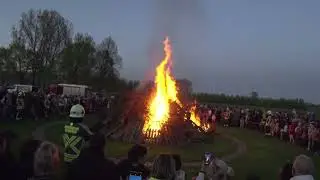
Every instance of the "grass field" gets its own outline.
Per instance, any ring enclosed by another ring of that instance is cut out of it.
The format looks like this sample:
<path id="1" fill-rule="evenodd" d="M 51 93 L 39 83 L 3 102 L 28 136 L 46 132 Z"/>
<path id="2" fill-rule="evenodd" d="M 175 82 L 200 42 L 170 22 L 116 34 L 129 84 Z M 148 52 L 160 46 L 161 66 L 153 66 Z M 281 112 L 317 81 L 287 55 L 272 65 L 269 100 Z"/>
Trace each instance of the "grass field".
<path id="1" fill-rule="evenodd" d="M 184 161 L 197 161 L 201 160 L 203 153 L 207 151 L 211 152 L 212 151 L 219 156 L 223 156 L 232 153 L 236 147 L 236 145 L 229 141 L 219 136 L 217 136 L 214 138 L 209 137 L 205 143 L 193 143 L 188 145 L 178 146 L 171 146 L 149 145 L 148 147 L 149 151 L 148 156 L 148 160 L 152 160 L 157 154 L 163 153 L 180 154 Z M 117 141 L 107 141 L 106 154 L 111 157 L 117 158 L 121 158 L 126 157 L 128 151 L 133 144 L 126 143 Z M 63 124 L 58 124 L 49 128 L 45 131 L 47 139 L 60 145 L 62 140 L 61 135 L 63 132 Z"/>
<path id="2" fill-rule="evenodd" d="M 17 136 L 18 138 L 14 140 L 13 140 L 11 148 L 16 156 L 19 151 L 20 147 L 25 140 L 32 138 L 32 132 L 36 127 L 46 123 L 46 121 L 34 121 L 26 120 L 24 121 L 18 121 L 0 122 L 0 131 L 4 131 L 8 130 L 14 132 Z"/>
<path id="3" fill-rule="evenodd" d="M 237 179 L 245 179 L 246 175 L 250 173 L 254 173 L 260 176 L 264 180 L 276 179 L 279 172 L 280 167 L 287 161 L 292 161 L 295 156 L 303 153 L 312 156 L 307 152 L 303 149 L 297 146 L 286 143 L 274 138 L 269 137 L 265 137 L 262 133 L 252 130 L 243 129 L 237 128 L 232 128 L 228 129 L 219 127 L 219 131 L 222 133 L 226 133 L 231 135 L 246 143 L 247 147 L 247 151 L 244 155 L 233 160 L 230 165 L 234 168 L 236 175 Z M 320 157 L 313 157 L 315 164 L 317 168 L 317 173 L 316 177 L 320 177 Z"/>
<path id="4" fill-rule="evenodd" d="M 247 174 L 252 173 L 259 175 L 264 180 L 276 179 L 280 168 L 286 161 L 291 160 L 297 155 L 303 153 L 310 155 L 302 148 L 292 145 L 286 143 L 274 138 L 265 137 L 260 133 L 256 131 L 236 128 L 227 128 L 218 127 L 218 132 L 232 135 L 247 144 L 247 152 L 241 156 L 231 161 L 230 165 L 234 168 L 236 176 L 234 179 L 245 179 Z M 218 136 L 214 140 L 214 144 L 194 144 L 187 146 L 166 147 L 164 146 L 150 146 L 148 158 L 151 160 L 156 154 L 164 152 L 171 153 L 179 153 L 182 157 L 184 161 L 195 161 L 200 159 L 204 151 L 214 151 L 219 157 L 230 153 L 236 150 L 235 145 L 228 140 L 225 139 Z M 37 122 L 33 121 L 20 121 L 22 122 L 0 123 L 0 129 L 2 130 L 7 129 L 12 130 L 21 138 L 13 143 L 13 148 L 16 153 L 22 141 L 31 137 L 33 130 L 38 126 L 47 123 L 42 121 Z M 131 144 L 121 143 L 123 142 L 108 141 L 106 152 L 108 156 L 119 157 L 125 156 L 127 151 L 131 146 Z M 62 132 L 62 125 L 56 125 L 55 127 L 51 127 L 45 130 L 47 138 L 56 143 L 61 143 L 60 133 Z M 199 171 L 198 167 L 191 168 L 187 167 L 185 169 L 189 178 L 194 175 Z M 318 173 L 315 178 L 320 177 L 320 157 L 313 157 Z"/>

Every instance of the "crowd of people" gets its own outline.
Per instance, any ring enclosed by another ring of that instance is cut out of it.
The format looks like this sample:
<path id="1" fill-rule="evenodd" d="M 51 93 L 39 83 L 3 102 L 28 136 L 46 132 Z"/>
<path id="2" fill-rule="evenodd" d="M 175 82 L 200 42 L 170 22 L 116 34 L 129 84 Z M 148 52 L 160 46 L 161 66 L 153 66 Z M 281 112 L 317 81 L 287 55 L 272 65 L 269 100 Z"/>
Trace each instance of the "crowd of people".
<path id="1" fill-rule="evenodd" d="M 199 113 L 202 119 L 214 124 L 218 122 L 222 123 L 226 127 L 234 126 L 235 127 L 256 129 L 268 136 L 276 137 L 284 141 L 301 146 L 312 152 L 319 155 L 320 151 L 320 121 L 315 120 L 315 114 L 312 112 L 307 112 L 303 111 L 297 112 L 296 110 L 278 111 L 255 109 L 232 107 L 205 106 L 201 106 Z"/>
<path id="2" fill-rule="evenodd" d="M 152 164 L 145 163 L 148 152 L 148 148 L 142 145 L 134 144 L 127 154 L 127 158 L 117 161 L 106 158 L 105 151 L 107 149 L 105 136 L 98 131 L 94 131 L 86 126 L 83 122 L 84 114 L 89 110 L 95 108 L 86 105 L 81 97 L 72 97 L 60 96 L 49 94 L 43 96 L 39 93 L 32 93 L 28 94 L 18 93 L 5 93 L 2 97 L 6 99 L 2 105 L 2 117 L 12 118 L 8 112 L 8 108 L 16 114 L 15 119 L 20 120 L 29 115 L 33 118 L 46 117 L 51 114 L 55 114 L 58 112 L 67 112 L 70 107 L 69 115 L 70 121 L 65 124 L 62 137 L 63 141 L 63 150 L 53 143 L 47 141 L 33 140 L 29 140 L 24 143 L 20 150 L 19 159 L 15 159 L 10 150 L 11 142 L 16 138 L 12 133 L 6 132 L 0 134 L 0 179 L 43 180 L 61 179 L 80 180 L 102 179 L 131 180 L 182 180 L 187 179 L 202 180 L 206 179 L 213 180 L 220 180 L 237 179 L 236 175 L 232 168 L 228 164 L 211 153 L 208 158 L 204 152 L 203 162 L 199 168 L 199 172 L 192 177 L 187 177 L 183 167 L 183 163 L 179 154 L 159 154 L 154 160 Z M 316 152 L 317 148 L 318 142 L 314 133 L 319 133 L 319 124 L 313 119 L 312 115 L 308 116 L 294 111 L 290 112 L 278 112 L 255 110 L 236 108 L 226 108 L 203 106 L 199 112 L 201 118 L 213 123 L 220 122 L 226 127 L 237 126 L 242 128 L 251 127 L 256 128 L 263 132 L 267 136 L 274 136 L 291 143 L 295 143 L 306 146 L 308 150 Z M 280 180 L 313 180 L 315 169 L 311 158 L 305 155 L 299 155 L 294 159 L 293 163 L 285 163 L 279 176 Z M 23 101 L 22 105 L 30 102 L 31 108 L 27 110 L 26 106 L 20 108 L 19 103 L 7 105 L 9 97 L 14 98 L 16 95 L 16 102 L 21 97 Z M 39 97 L 41 106 L 36 107 L 34 97 Z M 247 179 L 258 180 L 260 176 L 248 175 Z M 306 139 L 303 140 L 299 127 L 303 135 L 306 127 Z M 49 107 L 46 107 L 46 101 L 50 100 Z M 42 107 L 44 113 L 38 112 L 40 107 Z M 61 173 L 61 168 L 66 171 Z M 64 158 L 60 159 L 62 153 Z M 34 99 L 28 101 L 28 98 Z"/>
<path id="3" fill-rule="evenodd" d="M 81 96 L 77 95 L 57 95 L 53 93 L 44 93 L 44 91 L 38 91 L 26 92 L 20 91 L 11 92 L 4 89 L 0 89 L 0 120 L 14 120 L 33 119 L 37 120 L 51 117 L 56 116 L 66 116 L 71 106 L 78 103 L 82 104 L 85 108 L 86 112 L 94 112 L 107 103 L 107 98 L 95 95 L 88 97 Z"/>

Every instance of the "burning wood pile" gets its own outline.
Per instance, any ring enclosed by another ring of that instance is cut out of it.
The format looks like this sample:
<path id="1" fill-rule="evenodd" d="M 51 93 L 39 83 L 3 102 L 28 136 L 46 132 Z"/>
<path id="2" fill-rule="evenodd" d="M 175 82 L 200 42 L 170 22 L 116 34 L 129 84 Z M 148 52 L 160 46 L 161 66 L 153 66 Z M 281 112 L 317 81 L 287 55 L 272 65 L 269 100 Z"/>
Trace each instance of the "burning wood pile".
<path id="1" fill-rule="evenodd" d="M 179 90 L 176 84 L 176 82 L 171 73 L 172 59 L 172 52 L 169 38 L 167 37 L 164 42 L 164 50 L 165 56 L 161 63 L 157 67 L 154 82 L 154 86 L 148 98 L 142 95 L 135 98 L 131 102 L 130 107 L 137 108 L 135 111 L 137 120 L 129 119 L 126 121 L 125 126 L 122 131 L 119 132 L 112 135 L 113 138 L 135 143 L 140 142 L 162 144 L 175 144 L 190 140 L 193 136 L 198 137 L 202 135 L 210 128 L 209 124 L 200 120 L 196 113 L 196 104 L 186 105 L 179 100 L 178 96 Z"/>

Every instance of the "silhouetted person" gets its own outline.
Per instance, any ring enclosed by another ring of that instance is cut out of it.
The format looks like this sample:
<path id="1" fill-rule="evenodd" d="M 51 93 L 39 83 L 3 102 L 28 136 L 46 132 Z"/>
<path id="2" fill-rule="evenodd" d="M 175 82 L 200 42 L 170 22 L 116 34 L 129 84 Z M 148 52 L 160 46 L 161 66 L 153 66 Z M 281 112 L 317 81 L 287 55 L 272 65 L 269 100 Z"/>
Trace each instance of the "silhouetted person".
<path id="1" fill-rule="evenodd" d="M 108 180 L 118 180 L 121 178 L 117 172 L 116 165 L 111 161 L 106 159 L 104 153 L 105 143 L 106 145 L 105 137 L 101 134 L 95 134 L 90 140 L 88 148 L 83 149 L 78 159 L 77 159 L 71 164 L 70 171 L 68 176 L 68 180 Z"/>
<path id="2" fill-rule="evenodd" d="M 142 174 L 142 178 L 146 180 L 150 173 L 150 172 L 148 168 L 144 166 L 145 156 L 146 158 L 147 152 L 147 148 L 143 146 L 139 145 L 135 145 L 129 150 L 128 154 L 128 158 L 118 163 L 118 170 L 122 178 L 123 179 L 127 179 L 127 178 L 130 174 L 130 172 L 138 172 Z"/>

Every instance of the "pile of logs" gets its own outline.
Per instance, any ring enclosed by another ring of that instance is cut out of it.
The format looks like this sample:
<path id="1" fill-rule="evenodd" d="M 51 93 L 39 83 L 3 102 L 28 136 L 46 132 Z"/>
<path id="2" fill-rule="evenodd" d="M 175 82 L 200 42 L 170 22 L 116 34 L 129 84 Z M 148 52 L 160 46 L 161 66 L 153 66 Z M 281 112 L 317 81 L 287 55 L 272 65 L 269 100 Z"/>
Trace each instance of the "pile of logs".
<path id="1" fill-rule="evenodd" d="M 166 124 L 160 132 L 157 132 L 150 130 L 144 133 L 142 131 L 144 125 L 145 95 L 137 94 L 133 96 L 126 106 L 126 110 L 124 111 L 122 116 L 119 125 L 114 128 L 107 133 L 108 138 L 125 142 L 132 143 L 145 143 L 149 144 L 172 145 L 182 144 L 193 141 L 194 138 L 201 138 L 205 134 L 201 128 L 196 126 L 192 121 L 184 119 L 184 114 L 176 113 L 172 114 L 168 124 Z"/>

